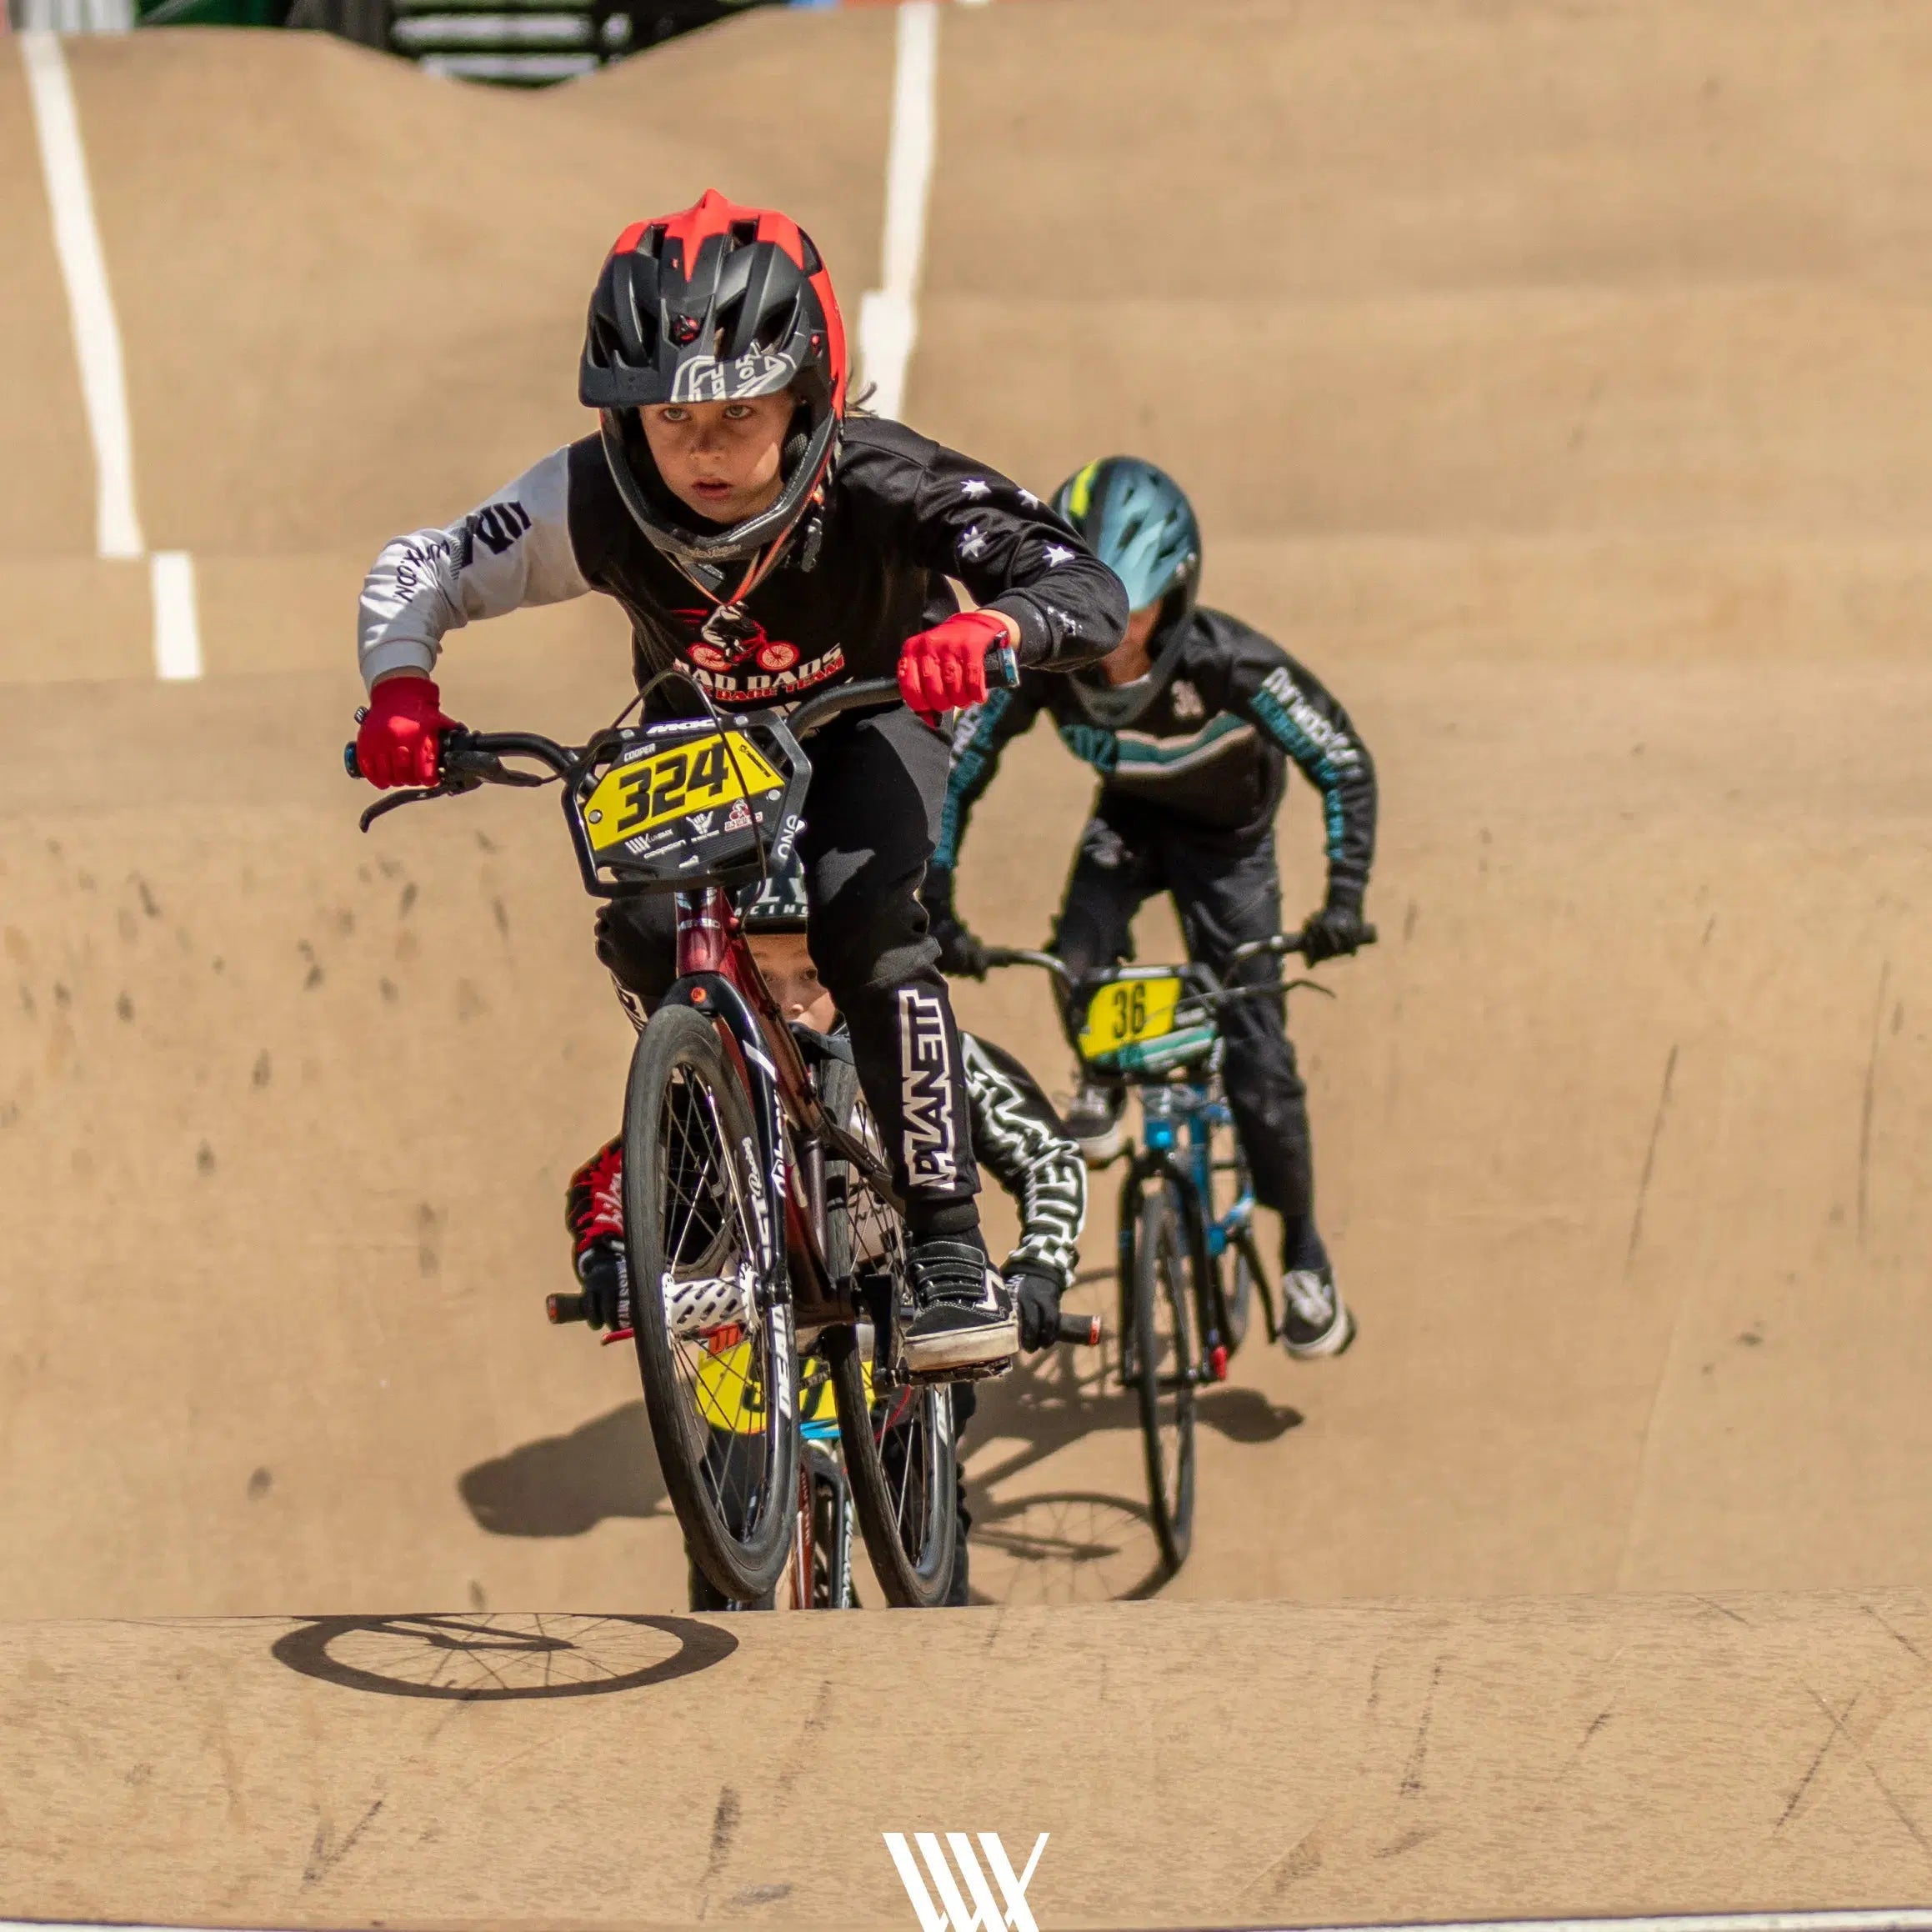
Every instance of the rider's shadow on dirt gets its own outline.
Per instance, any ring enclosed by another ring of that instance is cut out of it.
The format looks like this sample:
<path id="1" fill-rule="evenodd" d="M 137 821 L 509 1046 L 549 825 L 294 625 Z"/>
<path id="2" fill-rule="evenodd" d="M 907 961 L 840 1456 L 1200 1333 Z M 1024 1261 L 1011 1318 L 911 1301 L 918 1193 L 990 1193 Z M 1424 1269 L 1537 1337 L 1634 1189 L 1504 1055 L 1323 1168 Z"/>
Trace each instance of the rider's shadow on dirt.
<path id="1" fill-rule="evenodd" d="M 583 1535 L 608 1518 L 647 1518 L 670 1513 L 643 1401 L 635 1399 L 564 1434 L 537 1439 L 468 1469 L 458 1479 L 458 1494 L 479 1527 L 494 1535 L 562 1539 Z"/>

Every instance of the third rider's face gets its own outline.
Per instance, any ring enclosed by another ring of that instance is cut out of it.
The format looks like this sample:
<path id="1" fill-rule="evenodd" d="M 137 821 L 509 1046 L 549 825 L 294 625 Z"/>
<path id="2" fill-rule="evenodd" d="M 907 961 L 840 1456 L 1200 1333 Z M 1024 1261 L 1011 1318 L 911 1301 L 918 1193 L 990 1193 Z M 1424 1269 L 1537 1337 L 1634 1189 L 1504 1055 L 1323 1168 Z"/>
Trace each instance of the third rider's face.
<path id="1" fill-rule="evenodd" d="M 760 513 L 775 502 L 782 486 L 782 447 L 795 404 L 788 393 L 737 401 L 649 406 L 641 412 L 646 440 L 662 479 L 678 500 L 709 522 L 731 525 Z"/>
<path id="2" fill-rule="evenodd" d="M 820 1033 L 828 1033 L 836 1021 L 836 1010 L 830 994 L 818 978 L 805 933 L 759 933 L 750 935 L 749 944 L 768 987 L 787 1020 L 799 1020 Z"/>

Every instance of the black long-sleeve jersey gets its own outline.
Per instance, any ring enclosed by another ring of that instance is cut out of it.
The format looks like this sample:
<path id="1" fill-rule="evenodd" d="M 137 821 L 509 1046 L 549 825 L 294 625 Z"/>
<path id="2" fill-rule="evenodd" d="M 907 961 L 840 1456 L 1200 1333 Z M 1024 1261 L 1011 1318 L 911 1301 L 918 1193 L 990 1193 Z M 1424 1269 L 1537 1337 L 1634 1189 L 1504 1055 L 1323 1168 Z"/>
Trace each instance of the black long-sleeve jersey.
<path id="1" fill-rule="evenodd" d="M 1330 895 L 1360 903 L 1374 858 L 1378 793 L 1373 762 L 1341 705 L 1309 672 L 1263 634 L 1224 613 L 1198 608 L 1160 689 L 1131 729 L 1096 723 L 1084 708 L 1073 679 L 1028 671 L 1016 689 L 997 691 L 961 718 L 953 741 L 953 765 L 934 867 L 954 868 L 973 805 L 990 783 L 1005 746 L 1047 710 L 1069 748 L 1101 776 L 1101 810 L 1115 803 L 1145 807 L 1232 849 L 1255 843 L 1271 825 L 1284 792 L 1290 759 L 1323 794 Z"/>
<path id="2" fill-rule="evenodd" d="M 719 610 L 648 540 L 623 505 L 596 436 L 559 448 L 453 525 L 393 539 L 372 567 L 362 596 L 358 658 L 366 682 L 398 668 L 433 673 L 446 633 L 473 619 L 599 591 L 615 598 L 629 617 L 638 684 L 680 663 L 721 706 L 768 706 L 850 678 L 888 675 L 946 578 L 961 582 L 976 601 L 1018 623 L 1022 665 L 1064 669 L 1105 654 L 1124 634 L 1126 598 L 1118 581 L 1040 499 L 997 473 L 888 420 L 858 418 L 848 423 L 816 532 L 801 530 L 779 564 L 740 603 Z"/>

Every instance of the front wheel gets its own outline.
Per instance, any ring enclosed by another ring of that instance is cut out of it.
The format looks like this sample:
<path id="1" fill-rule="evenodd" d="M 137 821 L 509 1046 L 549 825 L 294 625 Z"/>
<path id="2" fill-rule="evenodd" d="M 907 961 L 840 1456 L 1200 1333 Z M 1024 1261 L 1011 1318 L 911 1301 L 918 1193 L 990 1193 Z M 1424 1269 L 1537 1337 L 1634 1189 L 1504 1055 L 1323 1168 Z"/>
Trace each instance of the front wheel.
<path id="1" fill-rule="evenodd" d="M 638 1041 L 627 1094 L 624 1137 L 624 1219 L 632 1273 L 635 1340 L 649 1421 L 664 1480 L 693 1563 L 723 1599 L 753 1602 L 772 1591 L 789 1559 L 798 1490 L 794 1355 L 789 1307 L 781 1294 L 782 1275 L 765 1267 L 759 1229 L 776 1224 L 758 1155 L 750 1099 L 712 1023 L 686 1007 L 663 1006 Z"/>
<path id="2" fill-rule="evenodd" d="M 822 1344 L 832 1379 L 845 1467 L 860 1532 L 886 1602 L 893 1607 L 931 1608 L 943 1604 L 950 1589 L 957 1533 L 957 1459 L 952 1391 L 947 1385 L 873 1389 L 857 1329 L 848 1326 L 827 1331 Z M 855 1163 L 837 1158 L 828 1164 L 828 1258 L 834 1274 L 847 1281 L 869 1280 L 876 1299 L 889 1306 L 898 1301 L 906 1265 L 904 1223 Z M 821 1101 L 839 1125 L 876 1151 L 879 1137 L 850 1068 L 833 1062 L 822 1079 Z"/>
<path id="3" fill-rule="evenodd" d="M 1173 1183 L 1155 1174 L 1142 1196 L 1136 1223 L 1130 1283 L 1132 1351 L 1129 1368 L 1140 1414 L 1153 1524 L 1164 1559 L 1171 1573 L 1183 1566 L 1190 1549 L 1194 1491 L 1194 1355 L 1190 1316 L 1190 1245 Z"/>

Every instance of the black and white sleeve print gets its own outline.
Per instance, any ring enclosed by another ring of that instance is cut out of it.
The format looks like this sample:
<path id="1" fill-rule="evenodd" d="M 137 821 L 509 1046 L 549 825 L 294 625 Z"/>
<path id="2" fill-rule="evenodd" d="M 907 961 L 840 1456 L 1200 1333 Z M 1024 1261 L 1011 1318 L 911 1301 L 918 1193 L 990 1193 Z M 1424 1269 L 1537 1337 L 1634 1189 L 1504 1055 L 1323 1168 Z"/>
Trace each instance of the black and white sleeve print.
<path id="1" fill-rule="evenodd" d="M 366 577 L 359 611 L 358 658 L 365 685 L 391 670 L 433 674 L 445 633 L 469 622 L 583 595 L 591 588 L 578 567 L 569 534 L 568 449 L 549 455 L 449 528 L 425 529 L 397 538 L 384 547 Z"/>
<path id="2" fill-rule="evenodd" d="M 1014 1199 L 1021 1212 L 1022 1239 L 1006 1259 L 1006 1271 L 1024 1264 L 1052 1276 L 1063 1291 L 1073 1282 L 1087 1206 L 1086 1168 L 1075 1144 L 1067 1137 L 1050 1103 L 1024 1066 L 1004 1049 L 964 1032 L 960 1037 L 975 1156 Z"/>

